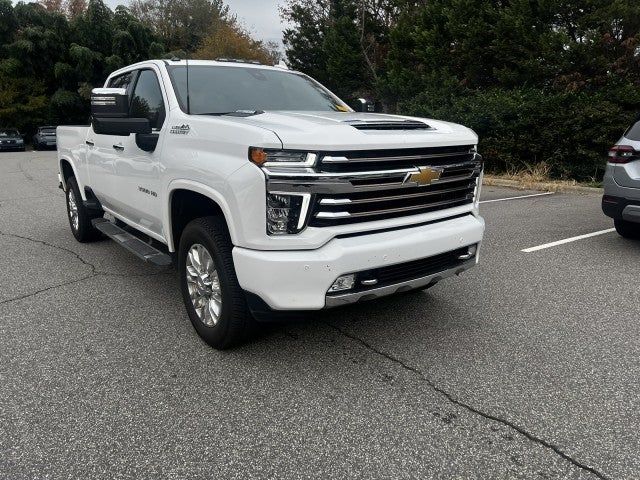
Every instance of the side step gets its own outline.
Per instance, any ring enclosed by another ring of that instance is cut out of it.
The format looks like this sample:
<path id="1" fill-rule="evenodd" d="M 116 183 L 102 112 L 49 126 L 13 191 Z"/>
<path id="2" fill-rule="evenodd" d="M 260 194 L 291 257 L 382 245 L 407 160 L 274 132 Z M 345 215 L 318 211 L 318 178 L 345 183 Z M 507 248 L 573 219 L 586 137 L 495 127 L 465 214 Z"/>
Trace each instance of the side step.
<path id="1" fill-rule="evenodd" d="M 93 226 L 105 235 L 117 242 L 118 244 L 143 260 L 158 266 L 167 266 L 173 263 L 169 255 L 158 250 L 104 218 L 97 218 L 92 220 Z"/>

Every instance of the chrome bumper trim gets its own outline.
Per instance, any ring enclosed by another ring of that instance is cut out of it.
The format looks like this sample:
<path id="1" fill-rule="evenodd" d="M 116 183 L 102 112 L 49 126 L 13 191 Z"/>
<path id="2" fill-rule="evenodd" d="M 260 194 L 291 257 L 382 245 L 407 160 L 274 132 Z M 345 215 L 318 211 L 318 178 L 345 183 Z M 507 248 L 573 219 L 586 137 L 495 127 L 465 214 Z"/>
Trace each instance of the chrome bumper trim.
<path id="1" fill-rule="evenodd" d="M 438 282 L 445 278 L 460 274 L 476 265 L 476 256 L 456 267 L 449 269 L 430 275 L 387 286 L 357 292 L 341 294 L 342 295 L 326 295 L 325 308 L 332 308 L 346 305 L 362 301 L 366 301 L 398 293 L 421 288 L 426 286 L 433 282 Z"/>

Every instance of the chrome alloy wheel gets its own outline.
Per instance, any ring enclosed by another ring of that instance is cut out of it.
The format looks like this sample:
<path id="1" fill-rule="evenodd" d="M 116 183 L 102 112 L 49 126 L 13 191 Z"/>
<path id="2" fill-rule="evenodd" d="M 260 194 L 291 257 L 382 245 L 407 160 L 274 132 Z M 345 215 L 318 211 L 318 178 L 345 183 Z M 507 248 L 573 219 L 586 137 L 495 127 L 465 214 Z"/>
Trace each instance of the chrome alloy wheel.
<path id="1" fill-rule="evenodd" d="M 207 249 L 201 244 L 193 244 L 189 250 L 186 259 L 186 278 L 188 290 L 192 304 L 201 322 L 207 326 L 215 326 L 218 322 L 220 317 L 222 305 L 222 295 L 219 278 L 211 255 Z"/>
<path id="2" fill-rule="evenodd" d="M 79 215 L 78 208 L 74 192 L 72 188 L 69 188 L 67 195 L 68 201 L 69 217 L 74 231 L 78 231 L 79 225 Z"/>

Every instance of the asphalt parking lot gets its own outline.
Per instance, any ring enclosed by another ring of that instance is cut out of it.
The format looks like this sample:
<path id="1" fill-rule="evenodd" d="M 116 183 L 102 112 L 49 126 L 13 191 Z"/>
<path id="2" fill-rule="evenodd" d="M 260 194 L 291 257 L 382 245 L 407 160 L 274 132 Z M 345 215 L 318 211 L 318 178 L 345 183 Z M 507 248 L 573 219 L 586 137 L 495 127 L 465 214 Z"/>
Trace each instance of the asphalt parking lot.
<path id="1" fill-rule="evenodd" d="M 9 479 L 298 478 L 640 478 L 640 243 L 624 240 L 613 231 L 525 253 L 521 250 L 612 228 L 612 222 L 601 214 L 598 196 L 571 194 L 542 195 L 513 199 L 531 193 L 485 186 L 482 209 L 488 227 L 479 267 L 429 290 L 313 315 L 301 322 L 269 326 L 250 344 L 226 353 L 212 350 L 197 337 L 184 311 L 174 271 L 147 266 L 108 240 L 86 245 L 74 241 L 67 222 L 62 191 L 57 189 L 55 152 L 0 153 L 0 477 Z"/>

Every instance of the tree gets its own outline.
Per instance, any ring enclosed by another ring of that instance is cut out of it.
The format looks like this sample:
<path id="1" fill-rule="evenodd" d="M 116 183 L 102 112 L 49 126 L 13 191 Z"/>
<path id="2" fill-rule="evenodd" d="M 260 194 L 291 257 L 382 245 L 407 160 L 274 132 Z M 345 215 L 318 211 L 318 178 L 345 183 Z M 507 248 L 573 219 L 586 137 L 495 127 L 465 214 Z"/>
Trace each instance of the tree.
<path id="1" fill-rule="evenodd" d="M 57 12 L 62 13 L 63 11 L 63 5 L 62 0 L 39 0 L 39 3 L 48 11 L 53 12 Z"/>
<path id="2" fill-rule="evenodd" d="M 234 24 L 223 23 L 214 32 L 204 39 L 200 47 L 194 54 L 194 58 L 205 59 L 214 59 L 222 57 L 229 58 L 236 58 L 252 60 L 256 60 L 264 64 L 272 65 L 278 62 L 277 49 L 262 42 L 254 40 L 244 31 Z"/>
<path id="3" fill-rule="evenodd" d="M 284 33 L 286 51 L 290 65 L 317 78 L 344 97 L 369 94 L 380 97 L 387 111 L 439 118 L 466 124 L 480 135 L 480 147 L 490 170 L 519 170 L 543 162 L 553 175 L 595 179 L 602 173 L 604 153 L 640 110 L 640 5 L 637 0 L 308 0 L 289 0 L 280 13 L 291 26 Z"/>
<path id="4" fill-rule="evenodd" d="M 125 7 L 118 7 L 114 15 L 101 0 L 91 0 L 85 10 L 81 1 L 74 2 L 76 11 L 68 16 L 53 8 L 49 10 L 40 4 L 19 2 L 14 6 L 6 0 L 0 0 L 0 124 L 15 126 L 28 133 L 33 131 L 36 126 L 49 123 L 72 123 L 85 122 L 88 117 L 90 92 L 93 87 L 101 85 L 109 73 L 132 62 L 162 56 L 164 48 L 150 29 L 141 24 Z"/>
<path id="5" fill-rule="evenodd" d="M 70 19 L 75 19 L 86 12 L 87 6 L 87 0 L 66 0 L 65 5 L 65 9 Z"/>
<path id="6" fill-rule="evenodd" d="M 2 55 L 4 50 L 4 45 L 8 43 L 13 36 L 17 26 L 17 22 L 11 0 L 0 0 L 0 55 Z"/>
<path id="7" fill-rule="evenodd" d="M 346 98 L 364 95 L 378 96 L 379 76 L 384 73 L 391 29 L 394 25 L 400 12 L 397 0 L 290 0 L 281 10 L 281 17 L 293 26 L 284 31 L 284 40 L 288 61 L 292 68 L 301 70 L 317 78 L 338 93 Z"/>
<path id="8" fill-rule="evenodd" d="M 182 50 L 188 52 L 194 51 L 207 36 L 213 33 L 220 24 L 231 20 L 228 7 L 224 5 L 223 0 L 133 0 L 130 5 L 131 12 L 144 24 L 150 26 L 154 32 L 162 41 L 169 51 Z"/>

